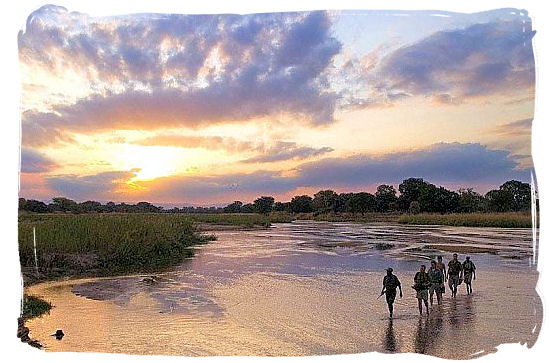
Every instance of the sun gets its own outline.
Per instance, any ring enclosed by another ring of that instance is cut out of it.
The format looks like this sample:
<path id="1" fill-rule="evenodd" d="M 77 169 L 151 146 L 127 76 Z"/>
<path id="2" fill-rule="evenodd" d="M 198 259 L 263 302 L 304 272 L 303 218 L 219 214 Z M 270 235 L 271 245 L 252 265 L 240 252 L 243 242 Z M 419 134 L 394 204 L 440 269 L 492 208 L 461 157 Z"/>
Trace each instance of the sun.
<path id="1" fill-rule="evenodd" d="M 177 161 L 176 154 L 178 153 L 172 148 L 168 147 L 146 146 L 126 145 L 125 149 L 119 156 L 122 162 L 122 165 L 125 170 L 137 170 L 135 175 L 129 182 L 133 182 L 141 180 L 149 180 L 176 174 L 181 167 Z"/>

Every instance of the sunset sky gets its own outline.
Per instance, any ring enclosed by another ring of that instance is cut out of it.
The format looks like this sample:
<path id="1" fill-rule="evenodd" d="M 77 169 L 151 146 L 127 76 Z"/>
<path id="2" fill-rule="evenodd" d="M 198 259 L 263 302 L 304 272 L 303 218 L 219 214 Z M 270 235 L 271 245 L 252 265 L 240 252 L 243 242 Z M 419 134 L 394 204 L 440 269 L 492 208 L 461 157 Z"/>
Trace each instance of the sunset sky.
<path id="1" fill-rule="evenodd" d="M 535 66 L 531 40 L 534 34 L 527 14 L 509 9 L 469 15 L 427 12 L 387 12 L 343 11 L 234 15 L 181 15 L 147 14 L 95 18 L 48 4 L 31 14 L 18 37 L 22 86 L 20 197 L 47 200 L 58 195 L 81 201 L 148 201 L 159 204 L 222 205 L 237 199 L 248 202 L 263 194 L 285 201 L 298 194 L 312 194 L 325 187 L 338 191 L 373 191 L 381 183 L 396 185 L 407 177 L 421 177 L 452 189 L 469 186 L 483 193 L 511 179 L 530 181 L 532 166 L 530 142 L 535 90 Z"/>

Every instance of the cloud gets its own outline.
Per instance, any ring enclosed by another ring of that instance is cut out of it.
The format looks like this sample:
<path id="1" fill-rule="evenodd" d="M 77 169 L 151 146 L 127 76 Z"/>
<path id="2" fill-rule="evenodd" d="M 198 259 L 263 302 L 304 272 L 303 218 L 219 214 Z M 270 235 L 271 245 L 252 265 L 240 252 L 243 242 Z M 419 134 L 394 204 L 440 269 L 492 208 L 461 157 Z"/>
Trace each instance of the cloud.
<path id="1" fill-rule="evenodd" d="M 23 148 L 21 151 L 21 173 L 41 173 L 50 171 L 54 169 L 58 166 L 55 162 L 43 154 L 37 151 L 30 149 Z"/>
<path id="2" fill-rule="evenodd" d="M 399 90 L 418 95 L 446 95 L 454 97 L 472 97 L 506 92 L 523 88 L 533 88 L 535 83 L 535 67 L 531 40 L 535 32 L 531 30 L 531 22 L 516 21 L 496 22 L 472 25 L 464 29 L 438 32 L 414 44 L 400 48 L 382 60 L 375 77 L 379 87 L 389 90 Z"/>
<path id="3" fill-rule="evenodd" d="M 61 176 L 49 178 L 49 184 L 60 193 L 79 199 L 94 198 L 104 200 L 114 196 L 153 201 L 176 201 L 199 204 L 204 203 L 225 203 L 236 199 L 249 200 L 261 194 L 282 195 L 300 188 L 331 188 L 347 190 L 355 190 L 376 184 L 386 183 L 397 184 L 408 177 L 419 177 L 439 185 L 475 187 L 479 185 L 495 187 L 510 179 L 530 181 L 530 169 L 518 169 L 518 164 L 507 151 L 489 149 L 481 144 L 440 143 L 424 149 L 393 153 L 380 157 L 365 155 L 337 158 L 328 158 L 302 164 L 292 172 L 284 171 L 260 171 L 219 176 L 180 175 L 135 182 L 137 188 L 126 194 L 114 192 L 124 180 L 128 181 L 134 174 L 129 172 L 102 173 L 95 176 L 78 177 L 74 176 Z"/>
<path id="4" fill-rule="evenodd" d="M 518 120 L 511 122 L 499 125 L 491 129 L 491 133 L 501 136 L 526 136 L 531 137 L 532 122 L 532 118 L 528 118 L 526 119 Z"/>
<path id="5" fill-rule="evenodd" d="M 531 28 L 531 22 L 523 17 L 516 20 L 502 21 L 475 24 L 462 29 L 439 31 L 415 43 L 403 46 L 393 51 L 377 48 L 362 59 L 356 57 L 348 60 L 341 70 L 346 80 L 343 84 L 339 106 L 345 109 L 368 108 L 393 106 L 397 101 L 413 96 L 427 97 L 436 104 L 457 105 L 476 98 L 494 95 L 514 96 L 503 102 L 516 102 L 518 98 L 532 100 L 534 96 L 535 76 L 535 66 L 532 45 L 532 39 L 535 33 Z M 521 97 L 516 91 L 522 90 Z"/>
<path id="6" fill-rule="evenodd" d="M 210 136 L 199 136 L 175 134 L 161 134 L 137 140 L 132 143 L 145 146 L 165 146 L 187 148 L 202 148 L 210 150 L 224 150 L 234 152 L 257 151 L 259 148 L 258 144 L 251 142 L 238 140 L 232 137 Z"/>
<path id="7" fill-rule="evenodd" d="M 244 160 L 241 162 L 248 163 L 265 163 L 289 160 L 300 160 L 325 154 L 335 150 L 329 147 L 313 148 L 315 147 L 300 146 L 293 142 L 277 142 L 274 146 L 266 149 L 262 155 L 255 156 Z"/>
<path id="8" fill-rule="evenodd" d="M 511 157 L 509 152 L 504 150 L 492 150 L 482 145 L 475 143 L 468 144 L 454 143 L 439 143 L 425 149 L 392 153 L 379 157 L 374 157 L 367 155 L 359 155 L 346 158 L 331 158 L 304 164 L 298 167 L 301 185 L 317 185 L 321 183 L 325 185 L 352 186 L 362 184 L 366 185 L 379 182 L 397 183 L 408 177 L 419 177 L 441 183 L 463 183 L 467 185 L 474 185 L 478 183 L 497 182 L 515 177 L 524 179 L 528 178 L 529 172 L 524 170 L 516 170 L 517 164 Z"/>
<path id="9" fill-rule="evenodd" d="M 195 127 L 218 122 L 232 122 L 268 116 L 282 112 L 295 116 L 297 120 L 315 125 L 332 122 L 337 94 L 329 90 L 326 81 L 326 70 L 332 65 L 332 58 L 341 50 L 341 45 L 330 33 L 331 20 L 326 12 L 314 12 L 244 15 L 133 15 L 117 17 L 95 18 L 80 13 L 68 13 L 66 9 L 48 5 L 29 15 L 25 31 L 19 33 L 19 51 L 21 62 L 46 69 L 53 74 L 62 74 L 70 69 L 90 80 L 90 95 L 70 104 L 49 105 L 50 112 L 27 110 L 23 115 L 24 144 L 35 145 L 60 141 L 65 133 L 130 128 Z M 48 136 L 25 135 L 37 129 L 45 130 Z"/>
<path id="10" fill-rule="evenodd" d="M 119 199 L 123 199 L 130 190 L 127 183 L 136 175 L 137 170 L 129 171 L 113 171 L 100 173 L 91 175 L 80 176 L 74 175 L 61 175 L 44 178 L 49 188 L 59 195 L 75 199 L 80 201 L 88 199 L 103 200 L 114 198 Z"/>

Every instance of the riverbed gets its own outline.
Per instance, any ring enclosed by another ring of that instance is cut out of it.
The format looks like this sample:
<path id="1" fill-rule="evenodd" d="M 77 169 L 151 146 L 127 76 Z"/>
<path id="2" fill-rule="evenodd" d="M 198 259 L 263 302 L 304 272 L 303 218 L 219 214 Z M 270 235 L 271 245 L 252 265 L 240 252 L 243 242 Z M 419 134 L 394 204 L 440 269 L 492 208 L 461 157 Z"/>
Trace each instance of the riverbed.
<path id="1" fill-rule="evenodd" d="M 194 257 L 169 270 L 156 274 L 152 281 L 141 275 L 46 282 L 27 288 L 27 292 L 43 297 L 55 306 L 49 314 L 26 322 L 32 338 L 40 340 L 47 351 L 73 351 L 200 356 L 209 355 L 313 355 L 370 352 L 414 352 L 446 358 L 465 359 L 493 352 L 499 344 L 520 342 L 532 346 L 536 341 L 542 320 L 542 304 L 535 290 L 538 276 L 532 229 L 473 228 L 434 226 L 411 226 L 382 223 L 359 224 L 301 221 L 276 225 L 267 229 L 213 232 L 219 240 L 195 248 Z M 412 279 L 419 265 L 440 254 L 448 262 L 454 250 L 458 252 L 460 261 L 469 254 L 478 268 L 473 295 L 467 296 L 463 284 L 456 299 L 451 298 L 448 288 L 442 305 L 431 308 L 429 317 L 419 316 Z M 385 270 L 390 265 L 403 284 L 403 298 L 396 300 L 394 319 L 389 319 L 384 297 L 377 300 Z M 60 341 L 49 335 L 61 328 L 66 334 Z"/>

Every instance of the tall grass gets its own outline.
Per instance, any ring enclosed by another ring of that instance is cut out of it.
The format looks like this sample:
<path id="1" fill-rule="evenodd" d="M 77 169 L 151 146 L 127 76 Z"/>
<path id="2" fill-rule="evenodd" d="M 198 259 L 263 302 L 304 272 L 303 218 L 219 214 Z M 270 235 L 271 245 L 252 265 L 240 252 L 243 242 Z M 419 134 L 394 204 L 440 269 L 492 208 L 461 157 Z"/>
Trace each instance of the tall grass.
<path id="1" fill-rule="evenodd" d="M 112 274 L 131 271 L 149 271 L 177 263 L 192 254 L 190 247 L 195 244 L 207 241 L 212 238 L 196 232 L 191 220 L 181 215 L 157 214 L 99 214 L 95 215 L 23 215 L 19 217 L 19 241 L 20 261 L 23 269 L 31 271 L 34 267 L 33 240 L 33 226 L 36 230 L 38 263 L 40 273 L 48 277 L 82 274 Z"/>
<path id="2" fill-rule="evenodd" d="M 532 227 L 531 213 L 517 213 L 511 212 L 509 213 L 485 213 L 443 214 L 405 214 L 399 217 L 398 222 L 404 224 L 427 225 L 443 225 L 456 226 L 479 227 L 521 228 L 528 228 Z"/>
<path id="3" fill-rule="evenodd" d="M 396 222 L 399 214 L 393 213 L 383 213 L 369 212 L 364 214 L 358 213 L 326 213 L 322 214 L 306 213 L 295 214 L 296 219 L 301 220 L 311 220 L 333 222 L 357 222 L 361 223 L 380 222 Z"/>
<path id="4" fill-rule="evenodd" d="M 223 213 L 212 214 L 204 213 L 188 214 L 181 215 L 188 220 L 197 223 L 202 223 L 218 225 L 229 225 L 247 227 L 261 226 L 262 227 L 269 227 L 272 220 L 270 216 L 252 213 L 233 213 L 235 214 Z"/>

